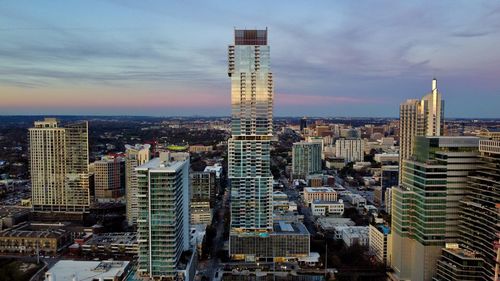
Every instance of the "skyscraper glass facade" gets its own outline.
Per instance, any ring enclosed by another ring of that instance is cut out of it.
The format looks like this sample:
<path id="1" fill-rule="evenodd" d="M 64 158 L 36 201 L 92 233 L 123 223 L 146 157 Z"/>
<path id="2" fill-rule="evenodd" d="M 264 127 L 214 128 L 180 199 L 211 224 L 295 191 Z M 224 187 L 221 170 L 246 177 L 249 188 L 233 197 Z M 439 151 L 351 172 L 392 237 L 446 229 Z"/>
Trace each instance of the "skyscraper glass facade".
<path id="1" fill-rule="evenodd" d="M 236 232 L 253 231 L 272 231 L 272 176 L 270 170 L 270 143 L 273 131 L 272 124 L 273 96 L 273 78 L 270 68 L 269 46 L 267 44 L 267 30 L 235 30 L 234 45 L 229 46 L 229 68 L 228 73 L 231 80 L 232 130 L 232 136 L 229 141 L 229 169 L 228 174 L 231 186 L 231 230 Z"/>

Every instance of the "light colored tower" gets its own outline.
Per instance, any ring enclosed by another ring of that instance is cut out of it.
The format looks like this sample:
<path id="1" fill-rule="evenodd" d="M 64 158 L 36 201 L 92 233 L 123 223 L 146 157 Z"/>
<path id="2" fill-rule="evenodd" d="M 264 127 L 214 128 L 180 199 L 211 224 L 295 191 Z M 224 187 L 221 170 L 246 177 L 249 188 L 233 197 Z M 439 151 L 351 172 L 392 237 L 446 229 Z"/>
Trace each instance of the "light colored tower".
<path id="1" fill-rule="evenodd" d="M 400 105 L 400 116 L 399 123 L 400 129 L 399 162 L 399 171 L 403 170 L 402 169 L 402 161 L 410 158 L 413 153 L 413 145 L 417 132 L 418 120 L 419 116 L 418 115 L 420 104 L 419 100 L 413 99 L 409 99 Z M 402 177 L 402 173 L 400 171 L 399 175 L 399 182 L 401 182 Z"/>
<path id="2" fill-rule="evenodd" d="M 155 280 L 177 280 L 177 268 L 183 252 L 189 250 L 189 230 L 190 226 L 189 219 L 189 153 L 161 153 L 159 158 L 155 158 L 148 162 L 136 168 L 138 185 L 138 202 L 139 212 L 137 221 L 138 229 L 139 256 L 138 261 L 138 271 L 139 275 Z"/>
<path id="3" fill-rule="evenodd" d="M 345 163 L 360 161 L 363 161 L 364 157 L 364 153 L 365 141 L 361 139 L 345 139 L 341 138 L 341 139 L 336 140 L 335 145 L 336 153 L 336 157 L 344 158 Z"/>
<path id="4" fill-rule="evenodd" d="M 126 207 L 126 211 L 127 221 L 130 226 L 136 224 L 138 213 L 138 200 L 137 196 L 138 192 L 137 181 L 137 173 L 135 170 L 136 167 L 142 165 L 150 160 L 150 144 L 136 144 L 135 146 L 125 145 L 126 150 L 125 169 L 125 177 Z"/>
<path id="5" fill-rule="evenodd" d="M 231 80 L 232 128 L 232 136 L 229 140 L 228 174 L 231 186 L 231 233 L 254 232 L 268 232 L 272 230 L 272 175 L 270 171 L 270 144 L 273 133 L 272 120 L 273 112 L 273 76 L 270 69 L 270 50 L 267 41 L 267 30 L 234 30 L 234 45 L 229 46 L 229 66 L 228 73 Z"/>
<path id="6" fill-rule="evenodd" d="M 60 127 L 56 119 L 46 117 L 44 121 L 35 121 L 34 128 L 29 129 L 30 168 L 32 187 L 32 203 L 34 212 L 59 212 L 80 214 L 88 211 L 89 205 L 88 144 L 88 123 L 84 122 L 69 124 L 65 127 Z"/>
<path id="7" fill-rule="evenodd" d="M 443 135 L 444 127 L 444 101 L 442 100 L 442 96 L 437 87 L 437 79 L 432 79 L 431 92 L 424 96 L 421 100 L 409 99 L 400 105 L 400 144 L 399 151 L 400 155 L 399 168 L 400 172 L 399 177 L 400 184 L 402 180 L 402 169 L 403 161 L 408 159 L 413 155 L 415 138 L 417 136 L 439 136 Z"/>

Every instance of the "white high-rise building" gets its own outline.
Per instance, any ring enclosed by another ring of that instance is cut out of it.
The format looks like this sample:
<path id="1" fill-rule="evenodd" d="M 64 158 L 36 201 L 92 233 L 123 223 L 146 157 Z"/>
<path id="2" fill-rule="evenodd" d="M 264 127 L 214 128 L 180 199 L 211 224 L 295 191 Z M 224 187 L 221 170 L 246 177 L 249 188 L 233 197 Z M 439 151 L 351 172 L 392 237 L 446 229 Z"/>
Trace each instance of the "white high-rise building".
<path id="1" fill-rule="evenodd" d="M 90 203 L 89 195 L 88 146 L 88 125 L 86 121 L 67 125 L 59 128 L 58 120 L 46 117 L 44 121 L 36 121 L 33 128 L 29 129 L 30 168 L 32 187 L 32 203 L 34 212 L 59 212 L 80 214 L 88 211 Z"/>
<path id="2" fill-rule="evenodd" d="M 424 96 L 421 100 L 413 99 L 409 99 L 400 105 L 400 143 L 399 180 L 400 184 L 402 180 L 402 169 L 403 161 L 408 159 L 413 155 L 415 138 L 417 136 L 441 136 L 444 132 L 444 101 L 442 100 L 442 96 L 437 87 L 437 80 L 434 78 L 432 82 L 431 92 Z"/>
<path id="3" fill-rule="evenodd" d="M 344 158 L 345 163 L 363 161 L 364 157 L 364 140 L 360 139 L 338 139 L 335 144 L 336 150 L 336 157 Z"/>
<path id="4" fill-rule="evenodd" d="M 144 164 L 150 160 L 150 144 L 136 144 L 135 146 L 125 145 L 126 150 L 125 167 L 125 182 L 126 204 L 126 215 L 128 224 L 132 225 L 136 224 L 138 213 L 138 200 L 137 196 L 138 192 L 137 181 L 137 173 L 134 168 Z"/>

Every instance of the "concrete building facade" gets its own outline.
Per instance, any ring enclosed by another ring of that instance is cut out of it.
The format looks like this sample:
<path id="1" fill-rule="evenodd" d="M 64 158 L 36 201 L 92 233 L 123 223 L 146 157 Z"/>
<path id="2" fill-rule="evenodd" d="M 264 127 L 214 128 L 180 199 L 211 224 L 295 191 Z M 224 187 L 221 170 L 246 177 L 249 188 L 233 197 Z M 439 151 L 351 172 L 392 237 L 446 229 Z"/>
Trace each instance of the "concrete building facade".
<path id="1" fill-rule="evenodd" d="M 307 204 L 311 204 L 312 202 L 316 200 L 329 201 L 337 201 L 338 197 L 337 193 L 333 188 L 329 187 L 305 187 L 303 193 L 304 200 Z"/>
<path id="2" fill-rule="evenodd" d="M 135 146 L 125 145 L 125 155 L 125 182 L 126 204 L 126 213 L 127 221 L 129 225 L 135 225 L 137 221 L 138 213 L 138 196 L 137 173 L 135 169 L 139 166 L 144 164 L 150 160 L 150 149 L 151 145 L 147 144 L 136 144 Z"/>
<path id="3" fill-rule="evenodd" d="M 89 173 L 88 125 L 86 121 L 77 123 L 69 124 L 64 127 L 60 127 L 58 121 L 53 118 L 45 118 L 45 121 L 36 121 L 33 128 L 29 129 L 30 170 L 32 187 L 32 204 L 34 212 L 53 212 L 82 214 L 88 212 L 90 204 L 89 187 Z"/>
<path id="4" fill-rule="evenodd" d="M 399 163 L 399 170 L 402 171 L 403 161 L 408 159 L 413 155 L 415 138 L 418 136 L 441 136 L 444 132 L 444 101 L 442 100 L 442 96 L 437 87 L 437 80 L 433 78 L 432 83 L 431 92 L 424 96 L 421 100 L 413 99 L 408 100 L 400 105 L 400 139 L 399 154 L 400 158 Z M 402 173 L 399 177 L 400 184 L 402 180 Z"/>
<path id="5" fill-rule="evenodd" d="M 98 160 L 93 163 L 94 169 L 94 175 L 95 197 L 96 201 L 101 202 L 105 202 L 116 201 L 124 196 L 125 188 L 125 158 L 118 156 L 106 156 L 99 160 Z"/>
<path id="6" fill-rule="evenodd" d="M 365 160 L 364 159 L 364 140 L 360 139 L 338 139 L 335 144 L 336 152 L 336 157 L 340 157 L 344 159 L 345 163 L 361 161 Z"/>

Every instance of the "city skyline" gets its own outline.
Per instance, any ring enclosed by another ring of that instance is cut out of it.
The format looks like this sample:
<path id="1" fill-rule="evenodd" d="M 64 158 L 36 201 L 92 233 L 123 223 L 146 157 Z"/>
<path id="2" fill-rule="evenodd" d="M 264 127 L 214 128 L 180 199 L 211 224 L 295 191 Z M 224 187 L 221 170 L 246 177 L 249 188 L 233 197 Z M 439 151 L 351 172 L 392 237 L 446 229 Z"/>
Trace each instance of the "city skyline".
<path id="1" fill-rule="evenodd" d="M 500 25 L 500 4 L 485 2 L 476 3 L 443 1 L 438 3 L 390 2 L 375 3 L 319 2 L 314 6 L 299 2 L 283 5 L 272 3 L 252 5 L 252 12 L 241 4 L 225 5 L 219 1 L 207 3 L 172 3 L 96 2 L 70 4 L 56 1 L 48 3 L 32 3 L 28 6 L 12 2 L 0 4 L 0 33 L 3 39 L 0 43 L 0 77 L 1 115 L 49 114 L 54 115 L 79 115 L 228 116 L 230 112 L 226 75 L 227 51 L 219 42 L 229 45 L 232 28 L 268 28 L 272 33 L 273 70 L 277 74 L 274 116 L 342 116 L 397 117 L 398 104 L 409 98 L 428 92 L 428 81 L 435 76 L 440 82 L 440 88 L 447 100 L 447 117 L 491 118 L 498 117 L 496 106 L 500 103 L 499 86 L 495 79 L 500 71 L 495 49 L 500 40 L 497 30 Z"/>

